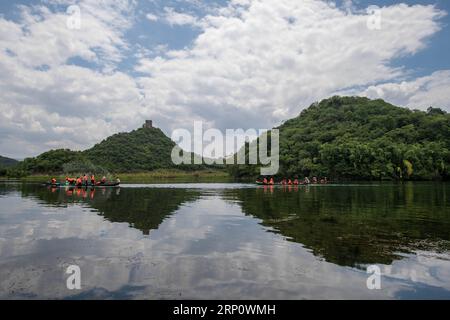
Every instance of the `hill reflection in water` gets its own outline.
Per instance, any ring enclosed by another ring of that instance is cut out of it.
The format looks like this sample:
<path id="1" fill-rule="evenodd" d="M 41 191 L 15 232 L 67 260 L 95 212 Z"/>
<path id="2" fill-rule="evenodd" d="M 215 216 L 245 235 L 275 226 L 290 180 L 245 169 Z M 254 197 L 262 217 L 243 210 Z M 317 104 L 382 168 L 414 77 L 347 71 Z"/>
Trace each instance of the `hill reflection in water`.
<path id="1" fill-rule="evenodd" d="M 134 188 L 132 189 L 116 188 L 44 188 L 37 186 L 23 185 L 21 189 L 22 196 L 36 198 L 47 205 L 58 207 L 66 207 L 73 204 L 81 204 L 91 208 L 110 222 L 127 222 L 132 227 L 142 231 L 147 236 L 152 229 L 157 229 L 163 220 L 179 208 L 182 204 L 196 200 L 200 195 L 199 191 L 183 189 L 142 189 Z"/>

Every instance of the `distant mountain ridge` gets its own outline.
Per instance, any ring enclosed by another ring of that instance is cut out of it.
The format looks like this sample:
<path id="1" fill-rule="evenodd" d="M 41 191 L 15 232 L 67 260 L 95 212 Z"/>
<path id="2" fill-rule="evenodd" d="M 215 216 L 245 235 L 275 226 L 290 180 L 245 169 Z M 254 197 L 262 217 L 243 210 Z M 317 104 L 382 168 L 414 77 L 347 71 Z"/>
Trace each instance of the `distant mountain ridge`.
<path id="1" fill-rule="evenodd" d="M 16 164 L 19 161 L 11 158 L 0 156 L 0 167 L 8 167 Z"/>

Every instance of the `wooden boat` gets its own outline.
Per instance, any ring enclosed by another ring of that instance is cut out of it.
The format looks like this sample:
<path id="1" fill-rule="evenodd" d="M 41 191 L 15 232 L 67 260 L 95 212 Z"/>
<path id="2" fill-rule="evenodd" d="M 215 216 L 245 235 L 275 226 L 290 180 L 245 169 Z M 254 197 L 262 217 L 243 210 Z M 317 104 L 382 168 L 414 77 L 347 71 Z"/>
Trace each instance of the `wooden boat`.
<path id="1" fill-rule="evenodd" d="M 48 182 L 44 183 L 45 186 L 58 187 L 62 186 L 61 185 L 61 183 L 55 183 Z"/>
<path id="2" fill-rule="evenodd" d="M 254 182 L 258 185 L 272 186 L 275 185 L 281 185 L 281 183 L 273 183 L 275 184 L 266 183 L 259 181 Z"/>
<path id="3" fill-rule="evenodd" d="M 290 184 L 292 185 L 287 184 L 283 184 L 279 182 L 272 184 L 266 183 L 259 181 L 254 182 L 258 185 L 271 186 L 275 185 L 292 186 L 301 186 L 310 185 L 308 184 L 301 183 L 297 184 Z"/>
<path id="4" fill-rule="evenodd" d="M 112 187 L 119 187 L 120 185 L 119 181 L 114 183 L 110 183 L 91 185 L 93 184 L 83 185 L 73 185 L 57 183 L 55 184 L 49 183 L 45 183 L 46 186 L 54 187 L 69 188 L 93 188 Z"/>

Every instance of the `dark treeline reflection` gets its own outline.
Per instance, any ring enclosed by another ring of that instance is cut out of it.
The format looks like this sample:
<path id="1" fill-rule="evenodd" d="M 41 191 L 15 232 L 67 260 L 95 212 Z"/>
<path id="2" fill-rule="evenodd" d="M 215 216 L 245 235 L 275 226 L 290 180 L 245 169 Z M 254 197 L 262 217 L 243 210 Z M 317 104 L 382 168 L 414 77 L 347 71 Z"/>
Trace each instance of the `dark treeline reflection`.
<path id="1" fill-rule="evenodd" d="M 157 229 L 163 220 L 179 208 L 182 204 L 196 200 L 199 196 L 199 192 L 194 190 L 180 189 L 127 188 L 49 188 L 33 185 L 21 185 L 19 188 L 23 197 L 31 197 L 36 199 L 44 204 L 59 207 L 66 207 L 75 203 L 90 207 L 109 221 L 114 222 L 125 222 L 129 223 L 131 227 L 141 230 L 146 235 L 153 229 Z"/>
<path id="2" fill-rule="evenodd" d="M 276 232 L 311 249 L 314 254 L 322 257 L 327 261 L 344 266 L 357 267 L 364 264 L 380 263 L 391 264 L 394 259 L 400 259 L 399 253 L 406 253 L 419 249 L 448 250 L 450 237 L 449 184 L 411 184 L 391 185 L 296 187 L 268 187 L 264 188 L 225 190 L 226 198 L 235 201 L 241 206 L 244 213 L 262 219 L 262 224 L 271 228 Z"/>

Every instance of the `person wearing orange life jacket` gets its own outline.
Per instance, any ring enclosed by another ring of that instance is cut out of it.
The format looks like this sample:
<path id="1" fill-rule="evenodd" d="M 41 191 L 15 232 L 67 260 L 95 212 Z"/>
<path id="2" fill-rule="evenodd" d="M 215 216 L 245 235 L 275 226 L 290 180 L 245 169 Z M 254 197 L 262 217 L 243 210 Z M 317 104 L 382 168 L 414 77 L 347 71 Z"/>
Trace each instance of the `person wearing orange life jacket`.
<path id="1" fill-rule="evenodd" d="M 292 185 L 292 180 L 290 179 L 288 179 L 288 185 Z"/>
<path id="2" fill-rule="evenodd" d="M 56 184 L 57 182 L 58 181 L 54 178 L 51 179 L 51 184 Z"/>
<path id="3" fill-rule="evenodd" d="M 82 186 L 82 181 L 81 177 L 77 177 L 76 182 L 76 186 Z"/>
<path id="4" fill-rule="evenodd" d="M 297 178 L 295 178 L 294 183 L 293 181 L 294 185 L 298 185 L 299 183 L 299 182 Z"/>
<path id="5" fill-rule="evenodd" d="M 95 185 L 95 178 L 94 174 L 92 174 L 90 179 L 91 181 L 91 185 Z"/>
<path id="6" fill-rule="evenodd" d="M 88 176 L 85 174 L 83 177 L 83 183 L 86 187 L 88 184 Z"/>
<path id="7" fill-rule="evenodd" d="M 264 177 L 263 182 L 263 184 L 267 185 L 268 183 L 268 181 L 266 177 Z"/>
<path id="8" fill-rule="evenodd" d="M 274 181 L 273 177 L 271 177 L 269 183 L 270 185 L 274 185 Z"/>

